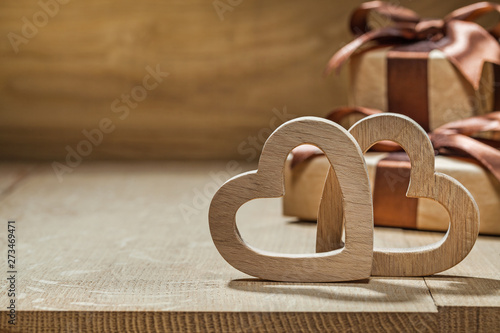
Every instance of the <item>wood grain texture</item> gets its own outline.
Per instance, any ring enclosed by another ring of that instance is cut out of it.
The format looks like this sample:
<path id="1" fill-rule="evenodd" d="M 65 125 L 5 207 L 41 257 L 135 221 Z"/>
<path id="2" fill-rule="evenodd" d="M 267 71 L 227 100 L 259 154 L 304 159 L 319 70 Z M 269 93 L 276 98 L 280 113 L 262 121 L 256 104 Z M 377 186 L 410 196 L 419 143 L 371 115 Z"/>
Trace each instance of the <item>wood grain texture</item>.
<path id="1" fill-rule="evenodd" d="M 341 126 L 325 119 L 313 117 L 302 117 L 290 121 L 279 127 L 266 141 L 259 162 L 258 170 L 241 174 L 225 183 L 214 196 L 210 206 L 209 221 L 212 238 L 219 252 L 229 264 L 241 271 L 253 276 L 268 280 L 296 282 L 330 282 L 360 280 L 368 278 L 371 272 L 373 245 L 373 208 L 368 176 L 362 153 L 353 137 Z M 342 194 L 344 224 L 346 237 L 345 245 L 342 249 L 311 255 L 285 255 L 266 252 L 248 245 L 242 238 L 236 224 L 236 213 L 243 204 L 254 199 L 279 197 L 284 194 L 284 177 L 283 170 L 290 151 L 297 146 L 304 143 L 313 144 L 322 149 L 338 176 L 334 185 Z"/>
<path id="2" fill-rule="evenodd" d="M 316 313 L 312 312 L 290 313 L 240 312 L 227 313 L 209 312 L 201 313 L 179 312 L 124 312 L 120 313 L 103 311 L 93 312 L 56 311 L 47 313 L 29 311 L 25 313 L 22 320 L 23 327 L 28 327 L 27 331 L 13 330 L 11 332 L 34 332 L 41 333 L 61 331 L 76 332 L 115 332 L 119 333 L 146 332 L 267 332 L 337 332 L 356 331 L 380 333 L 405 331 L 410 332 L 437 332 L 439 325 L 435 314 L 423 313 L 383 313 L 379 314 L 367 313 Z"/>
<path id="3" fill-rule="evenodd" d="M 430 141 L 426 133 L 416 122 L 405 116 L 393 114 L 379 114 L 361 119 L 349 131 L 357 140 L 364 153 L 377 142 L 385 140 L 391 140 L 401 145 L 409 156 L 411 163 L 410 182 L 407 193 L 407 197 L 427 198 L 437 201 L 446 208 L 450 216 L 450 226 L 445 236 L 438 242 L 418 248 L 403 249 L 375 249 L 374 254 L 372 274 L 382 276 L 420 276 L 431 275 L 449 269 L 464 259 L 471 250 L 477 238 L 479 230 L 479 213 L 477 205 L 468 190 L 456 180 L 446 175 L 434 171 L 434 152 Z M 324 191 L 319 210 L 338 210 L 337 204 L 330 204 L 335 200 L 340 201 L 342 196 L 338 188 L 327 186 Z M 330 229 L 332 223 L 340 223 L 340 221 L 330 220 L 323 221 L 318 218 L 318 228 Z M 329 172 L 327 178 L 334 177 L 333 173 Z M 317 215 L 324 217 L 327 213 Z"/>
<path id="4" fill-rule="evenodd" d="M 41 10 L 37 1 L 19 1 L 2 1 L 0 13 L 0 115 L 0 158 L 65 160 L 67 144 L 73 148 L 84 138 L 82 130 L 96 128 L 101 118 L 110 118 L 116 127 L 86 159 L 179 159 L 252 158 L 251 145 L 245 143 L 248 138 L 269 127 L 274 116 L 273 107 L 282 110 L 285 105 L 290 115 L 325 115 L 332 107 L 347 104 L 347 70 L 343 71 L 340 77 L 323 78 L 321 74 L 330 56 L 352 38 L 347 27 L 350 12 L 363 1 L 334 1 L 322 0 L 312 3 L 298 0 L 288 1 L 245 1 L 224 13 L 224 21 L 220 20 L 211 1 L 147 0 L 72 1 L 60 7 L 59 12 L 15 53 L 7 37 L 10 32 L 21 35 L 24 17 L 31 21 L 33 16 Z M 147 66 L 156 67 L 171 74 L 142 101 L 122 120 L 123 112 L 113 113 L 112 102 L 142 83 Z M 455 8 L 474 2 L 464 0 L 442 1 L 423 0 L 419 1 L 400 1 L 403 5 L 415 10 L 424 17 L 442 17 Z M 283 123 L 284 119 L 277 119 L 273 122 Z"/>
<path id="5" fill-rule="evenodd" d="M 236 270 L 222 259 L 213 245 L 207 223 L 210 196 L 204 202 L 199 193 L 216 189 L 213 175 L 233 177 L 226 163 L 84 163 L 60 184 L 49 165 L 43 164 L 34 169 L 5 196 L 0 198 L 0 219 L 15 218 L 18 224 L 19 272 L 19 323 L 14 329 L 6 324 L 6 311 L 0 311 L 0 332 L 155 332 L 159 331 L 214 332 L 300 332 L 304 331 L 429 332 L 471 331 L 490 332 L 498 325 L 500 303 L 499 238 L 481 236 L 467 258 L 455 267 L 434 277 L 418 278 L 379 278 L 347 283 L 283 283 L 258 280 Z M 281 215 L 280 199 L 263 199 L 249 202 L 238 212 L 238 226 L 241 234 L 252 246 L 280 253 L 315 253 L 316 224 L 294 221 Z M 374 246 L 401 248 L 431 244 L 442 238 L 443 233 L 375 228 Z M 5 279 L 0 281 L 0 304 L 6 304 Z M 186 218 L 181 209 L 184 204 L 196 208 L 197 212 Z M 0 170 L 16 170 L 13 163 L 0 163 Z M 5 233 L 0 233 L 0 249 L 5 247 Z M 242 170 L 253 170 L 256 165 L 240 164 Z M 0 173 L 0 182 L 9 176 Z"/>
<path id="6" fill-rule="evenodd" d="M 323 209 L 318 211 L 318 221 L 322 221 L 318 224 L 316 240 L 316 252 L 327 252 L 333 249 L 340 249 L 346 244 L 342 241 L 343 233 L 343 227 L 345 223 L 344 214 L 344 201 L 342 196 L 341 200 L 334 200 L 330 202 L 329 210 Z M 330 193 L 334 191 L 335 188 L 339 188 L 339 184 L 337 176 L 333 168 L 329 168 L 333 173 L 331 177 L 327 177 L 324 183 L 324 189 L 321 200 L 328 200 L 333 197 Z"/>
<path id="7" fill-rule="evenodd" d="M 9 332 L 32 332 L 43 333 L 63 331 L 72 332 L 120 332 L 127 333 L 168 331 L 173 332 L 300 332 L 337 332 L 356 331 L 373 333 L 398 332 L 482 332 L 487 333 L 496 331 L 500 322 L 498 308 L 476 308 L 450 307 L 437 314 L 433 313 L 373 313 L 353 312 L 349 313 L 309 312 L 292 313 L 238 312 L 229 313 L 211 312 L 196 313 L 188 312 L 152 312 L 64 311 L 41 312 L 33 311 L 24 311 L 19 325 L 22 329 L 12 328 Z M 1 312 L 0 319 L 5 321 L 5 312 Z"/>

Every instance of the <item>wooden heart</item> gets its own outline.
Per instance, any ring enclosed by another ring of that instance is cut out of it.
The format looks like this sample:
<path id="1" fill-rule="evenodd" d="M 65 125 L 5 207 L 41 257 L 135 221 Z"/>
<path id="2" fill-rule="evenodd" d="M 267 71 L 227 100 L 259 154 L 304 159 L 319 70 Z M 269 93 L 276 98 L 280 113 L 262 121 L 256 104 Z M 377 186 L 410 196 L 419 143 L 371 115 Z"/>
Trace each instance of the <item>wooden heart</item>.
<path id="1" fill-rule="evenodd" d="M 431 143 L 425 131 L 413 120 L 403 115 L 385 113 L 367 117 L 354 124 L 349 131 L 356 139 L 361 149 L 365 152 L 376 143 L 383 140 L 395 141 L 402 146 L 410 158 L 411 164 L 410 182 L 407 192 L 408 197 L 428 198 L 436 201 L 446 208 L 450 216 L 450 224 L 447 233 L 439 242 L 426 246 L 404 249 L 374 249 L 372 275 L 385 276 L 425 276 L 446 270 L 457 264 L 467 256 L 477 239 L 479 227 L 479 213 L 478 208 L 472 196 L 464 186 L 454 179 L 446 175 L 434 171 L 434 151 Z M 342 197 L 336 183 L 334 171 L 330 168 L 325 185 L 318 216 L 318 228 L 317 251 L 330 251 L 334 248 L 339 248 L 335 245 L 341 237 L 342 213 L 338 208 Z M 324 239 L 329 232 L 328 240 Z"/>
<path id="2" fill-rule="evenodd" d="M 209 222 L 212 238 L 218 250 L 224 259 L 235 268 L 250 275 L 268 280 L 298 282 L 328 282 L 364 279 L 369 277 L 371 272 L 373 247 L 373 226 L 372 201 L 367 171 L 362 152 L 353 137 L 342 127 L 325 119 L 313 117 L 303 117 L 288 122 L 279 127 L 266 141 L 259 162 L 258 169 L 236 176 L 225 183 L 213 197 L 209 212 Z M 284 194 L 284 179 L 283 170 L 287 156 L 292 149 L 303 143 L 315 144 L 322 149 L 338 177 L 339 189 L 344 201 L 345 231 L 346 244 L 344 248 L 323 253 L 303 254 L 283 254 L 263 251 L 246 244 L 240 235 L 235 220 L 237 210 L 245 203 L 253 199 L 279 197 Z"/>

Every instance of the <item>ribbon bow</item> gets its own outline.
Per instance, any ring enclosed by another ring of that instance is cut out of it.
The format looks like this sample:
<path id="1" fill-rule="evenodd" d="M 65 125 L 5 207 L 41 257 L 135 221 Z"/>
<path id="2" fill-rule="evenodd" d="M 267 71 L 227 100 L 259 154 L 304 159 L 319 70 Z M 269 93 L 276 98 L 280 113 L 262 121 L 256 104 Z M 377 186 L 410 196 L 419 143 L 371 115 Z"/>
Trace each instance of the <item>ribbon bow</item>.
<path id="1" fill-rule="evenodd" d="M 496 139 L 494 140 L 477 138 L 482 134 L 493 133 L 500 134 L 500 111 L 495 111 L 485 115 L 472 117 L 451 122 L 440 127 L 428 134 L 436 152 L 441 155 L 467 157 L 472 158 L 478 162 L 492 173 L 496 179 L 500 180 L 500 140 Z M 332 111 L 326 118 L 335 122 L 339 123 L 347 116 L 351 114 L 359 114 L 365 116 L 381 113 L 382 111 L 361 107 L 341 107 Z M 314 156 L 321 155 L 323 152 L 316 147 L 311 145 L 303 145 L 296 148 L 292 151 L 293 155 L 292 167 L 296 165 L 302 161 Z M 401 147 L 396 143 L 389 141 L 383 141 L 373 146 L 374 151 L 390 152 L 401 151 Z"/>
<path id="2" fill-rule="evenodd" d="M 431 44 L 433 49 L 439 49 L 472 85 L 474 89 L 478 89 L 484 62 L 491 62 L 500 65 L 500 22 L 489 30 L 474 22 L 478 17 L 493 11 L 500 12 L 500 4 L 488 2 L 480 2 L 460 8 L 452 12 L 442 19 L 423 19 L 412 10 L 380 1 L 372 1 L 361 4 L 352 14 L 350 25 L 351 31 L 357 36 L 354 40 L 343 47 L 330 59 L 326 69 L 327 75 L 335 69 L 339 71 L 343 63 L 357 50 L 362 46 L 370 42 L 375 42 L 379 45 L 393 45 L 422 42 Z M 392 25 L 372 30 L 368 24 L 368 16 L 370 12 L 375 12 L 391 21 Z"/>

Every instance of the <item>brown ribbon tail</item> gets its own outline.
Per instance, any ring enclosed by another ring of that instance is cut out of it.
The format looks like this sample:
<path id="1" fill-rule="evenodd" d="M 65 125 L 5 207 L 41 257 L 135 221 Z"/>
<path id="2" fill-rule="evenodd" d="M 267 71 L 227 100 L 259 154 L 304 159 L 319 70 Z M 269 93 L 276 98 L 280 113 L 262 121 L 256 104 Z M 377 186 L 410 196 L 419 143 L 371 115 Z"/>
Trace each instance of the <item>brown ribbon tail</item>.
<path id="1" fill-rule="evenodd" d="M 476 20 L 483 15 L 495 11 L 500 13 L 500 4 L 489 2 L 479 2 L 458 9 L 447 15 L 444 19 L 447 28 L 445 40 L 448 41 L 447 45 L 439 48 L 464 76 L 473 86 L 476 91 L 479 87 L 484 62 L 488 61 L 500 65 L 500 45 L 498 41 L 500 37 L 500 21 L 488 31 L 474 22 Z"/>
<path id="2" fill-rule="evenodd" d="M 500 132 L 500 111 L 495 111 L 497 112 L 492 112 L 485 115 L 472 117 L 451 122 L 441 126 L 435 130 L 436 133 L 448 131 L 453 131 L 454 133 L 463 134 L 469 136 L 473 136 L 479 133 L 484 132 Z"/>
<path id="3" fill-rule="evenodd" d="M 444 125 L 434 130 L 430 135 L 434 148 L 444 155 L 460 155 L 472 157 L 482 164 L 485 167 L 500 181 L 500 152 L 497 148 L 500 143 L 496 140 L 484 140 L 469 137 L 488 132 L 500 132 L 500 111 L 496 111 L 485 115 L 472 117 L 455 121 Z"/>
<path id="4" fill-rule="evenodd" d="M 500 45 L 496 39 L 487 31 L 475 23 L 463 21 L 453 20 L 446 25 L 447 32 L 442 41 L 446 42 L 445 46 L 438 47 L 472 85 L 477 91 L 478 90 L 484 63 L 487 61 L 500 65 Z"/>
<path id="5" fill-rule="evenodd" d="M 483 15 L 495 11 L 500 13 L 500 4 L 489 2 L 480 2 L 462 7 L 453 11 L 444 18 L 445 21 L 448 22 L 452 20 L 456 20 L 467 21 L 471 22 L 476 20 Z M 489 31 L 496 39 L 500 38 L 500 22 L 499 22 Z"/>
<path id="6" fill-rule="evenodd" d="M 494 175 L 496 179 L 500 181 L 500 151 L 465 135 L 457 134 L 433 133 L 431 136 L 431 140 L 435 148 L 440 152 L 447 155 L 454 152 L 462 153 L 475 159 L 485 167 Z"/>
<path id="7" fill-rule="evenodd" d="M 417 36 L 414 30 L 405 24 L 401 24 L 406 27 L 401 26 L 397 27 L 387 27 L 371 31 L 368 32 L 356 38 L 352 41 L 344 46 L 331 57 L 324 72 L 325 75 L 329 75 L 335 69 L 338 75 L 340 69 L 347 59 L 348 59 L 362 46 L 370 42 L 377 42 L 381 44 L 387 43 L 388 44 L 394 44 L 400 42 L 412 40 Z"/>

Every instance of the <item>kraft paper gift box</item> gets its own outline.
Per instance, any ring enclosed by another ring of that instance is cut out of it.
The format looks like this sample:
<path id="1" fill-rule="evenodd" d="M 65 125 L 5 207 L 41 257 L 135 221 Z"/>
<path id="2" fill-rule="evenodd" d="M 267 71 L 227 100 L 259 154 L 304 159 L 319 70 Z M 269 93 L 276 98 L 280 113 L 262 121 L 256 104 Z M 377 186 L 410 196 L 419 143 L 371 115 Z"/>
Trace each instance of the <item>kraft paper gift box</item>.
<path id="1" fill-rule="evenodd" d="M 500 22 L 492 30 L 487 30 L 471 20 L 489 11 L 500 11 L 500 4 L 483 2 L 461 8 L 451 13 L 442 20 L 428 20 L 420 18 L 416 13 L 403 7 L 391 5 L 383 2 L 376 1 L 363 4 L 354 11 L 351 17 L 351 29 L 357 37 L 350 43 L 340 49 L 331 59 L 327 68 L 327 74 L 335 69 L 339 71 L 342 65 L 349 59 L 349 105 L 362 106 L 407 115 L 419 123 L 425 130 L 430 131 L 446 123 L 500 109 L 500 46 L 498 40 L 500 33 Z M 371 29 L 368 17 L 371 12 L 379 15 L 387 26 Z M 347 128 L 360 118 L 353 116 L 346 122 Z"/>
<path id="2" fill-rule="evenodd" d="M 405 194 L 408 186 L 409 168 L 409 161 L 401 157 L 401 153 L 391 153 L 369 152 L 365 154 L 374 202 L 374 221 L 377 226 L 399 227 L 426 230 L 447 231 L 449 223 L 449 217 L 447 211 L 438 203 L 428 199 L 407 198 Z M 436 171 L 446 174 L 456 179 L 466 187 L 476 200 L 480 213 L 480 233 L 487 234 L 500 235 L 500 182 L 488 171 L 474 162 L 452 157 L 442 156 L 436 156 L 435 163 Z M 283 200 L 283 215 L 297 217 L 303 220 L 316 221 L 321 195 L 328 170 L 330 166 L 327 158 L 323 155 L 318 155 L 307 159 L 292 167 L 292 156 L 289 157 L 285 166 L 285 194 Z"/>
<path id="3" fill-rule="evenodd" d="M 500 235 L 500 111 L 481 116 L 472 117 L 445 124 L 429 133 L 430 140 L 436 153 L 435 160 L 435 170 L 453 177 L 468 189 L 478 204 L 480 215 L 480 233 Z M 440 204 L 427 199 L 407 198 L 406 193 L 409 183 L 411 164 L 405 152 L 395 143 L 384 141 L 374 145 L 372 151 L 364 154 L 371 183 L 373 198 L 374 225 L 444 231 L 448 229 L 448 214 Z M 304 220 L 316 220 L 321 196 L 329 166 L 328 160 L 316 146 L 304 145 L 294 149 L 285 164 L 285 193 L 283 203 L 283 211 L 285 215 L 294 216 Z M 364 117 L 376 114 L 383 111 L 358 107 L 339 107 L 331 112 L 326 118 L 337 123 L 341 123 L 353 115 Z"/>
<path id="4" fill-rule="evenodd" d="M 364 52 L 353 56 L 349 64 L 349 79 L 348 100 L 350 105 L 363 106 L 389 112 L 394 112 L 404 114 L 415 120 L 426 130 L 432 130 L 446 123 L 460 119 L 483 114 L 500 109 L 499 102 L 495 103 L 495 94 L 500 95 L 495 86 L 500 78 L 499 66 L 491 63 L 485 63 L 483 69 L 478 89 L 476 90 L 450 62 L 440 50 L 433 50 L 428 53 L 420 51 L 422 58 L 415 54 L 408 60 L 399 65 L 393 65 L 408 56 L 410 52 L 395 52 L 393 47 L 387 47 Z M 426 73 L 419 76 L 412 75 L 408 72 L 415 70 L 423 72 L 423 68 L 414 67 L 424 67 Z M 351 126 L 358 118 L 354 117 L 348 121 Z"/>

